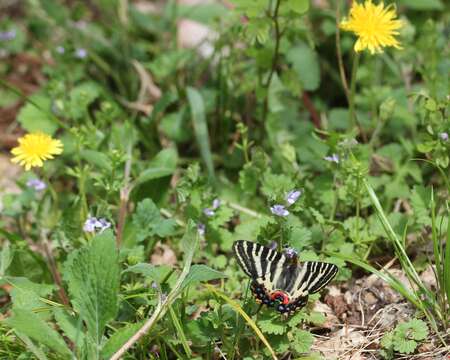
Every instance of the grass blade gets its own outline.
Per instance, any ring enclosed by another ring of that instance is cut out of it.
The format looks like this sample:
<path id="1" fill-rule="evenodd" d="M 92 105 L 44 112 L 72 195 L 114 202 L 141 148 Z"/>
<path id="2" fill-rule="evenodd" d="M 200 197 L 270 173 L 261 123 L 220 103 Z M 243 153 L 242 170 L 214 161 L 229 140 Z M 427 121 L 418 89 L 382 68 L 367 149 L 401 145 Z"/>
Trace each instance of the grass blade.
<path id="1" fill-rule="evenodd" d="M 278 359 L 274 351 L 265 337 L 254 321 L 252 320 L 237 302 L 228 297 L 224 294 L 218 291 L 212 286 L 208 284 L 204 284 L 205 287 L 216 295 L 220 297 L 225 301 L 237 312 L 244 318 L 247 323 L 254 331 L 269 351 L 271 354 L 273 359 L 276 360 Z"/>
<path id="2" fill-rule="evenodd" d="M 207 124 L 206 120 L 204 102 L 202 97 L 200 93 L 195 89 L 191 87 L 187 87 L 187 95 L 191 111 L 192 122 L 194 129 L 195 136 L 200 150 L 201 156 L 206 165 L 210 178 L 214 178 L 214 168 L 213 164 L 209 137 Z"/>

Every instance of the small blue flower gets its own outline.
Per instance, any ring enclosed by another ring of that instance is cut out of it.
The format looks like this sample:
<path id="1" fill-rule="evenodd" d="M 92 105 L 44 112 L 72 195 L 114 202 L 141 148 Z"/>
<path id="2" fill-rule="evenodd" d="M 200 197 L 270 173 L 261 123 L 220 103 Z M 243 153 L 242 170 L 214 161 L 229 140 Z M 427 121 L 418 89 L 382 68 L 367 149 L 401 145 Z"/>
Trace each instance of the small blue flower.
<path id="1" fill-rule="evenodd" d="M 95 217 L 89 217 L 85 222 L 83 228 L 84 231 L 87 232 L 95 232 L 96 228 L 101 225 Z"/>
<path id="2" fill-rule="evenodd" d="M 303 193 L 299 190 L 291 190 L 286 196 L 286 202 L 290 205 L 294 204 L 298 199 L 301 195 Z"/>
<path id="3" fill-rule="evenodd" d="M 204 210 L 203 208 L 203 212 L 207 217 L 211 217 L 214 216 L 215 212 L 214 210 L 209 208 L 205 208 Z"/>
<path id="4" fill-rule="evenodd" d="M 339 155 L 334 153 L 330 156 L 326 156 L 325 155 L 324 160 L 331 162 L 335 162 L 337 165 L 340 161 Z"/>
<path id="5" fill-rule="evenodd" d="M 111 223 L 106 220 L 106 219 L 102 218 L 98 219 L 95 217 L 88 217 L 84 224 L 83 229 L 86 232 L 90 232 L 92 233 L 97 231 L 101 234 L 106 229 L 111 227 Z"/>
<path id="6" fill-rule="evenodd" d="M 154 289 L 158 289 L 158 285 L 156 281 L 154 281 L 151 283 L 151 287 Z"/>
<path id="7" fill-rule="evenodd" d="M 12 30 L 1 32 L 0 33 L 0 41 L 8 41 L 13 40 L 16 36 L 17 34 L 15 29 L 12 29 Z"/>
<path id="8" fill-rule="evenodd" d="M 278 245 L 276 241 L 272 241 L 269 245 L 268 247 L 272 250 L 276 250 Z"/>
<path id="9" fill-rule="evenodd" d="M 298 252 L 293 248 L 289 247 L 285 249 L 284 252 L 287 257 L 290 258 L 296 257 L 298 254 Z"/>
<path id="10" fill-rule="evenodd" d="M 199 235 L 202 236 L 206 235 L 205 234 L 206 229 L 206 225 L 202 223 L 199 223 L 197 226 L 197 230 Z"/>
<path id="11" fill-rule="evenodd" d="M 270 212 L 271 210 L 272 214 L 282 217 L 285 217 L 289 215 L 289 211 L 286 209 L 284 205 L 281 205 L 277 204 L 271 207 L 270 208 Z"/>
<path id="12" fill-rule="evenodd" d="M 46 189 L 47 186 L 46 183 L 36 178 L 28 180 L 26 184 L 28 188 L 31 188 L 35 190 L 36 191 L 41 191 L 45 189 Z"/>
<path id="13" fill-rule="evenodd" d="M 218 206 L 219 208 L 221 204 L 221 200 L 217 198 L 215 200 L 214 198 L 212 205 L 212 209 L 214 209 L 214 210 L 218 208 Z"/>
<path id="14" fill-rule="evenodd" d="M 56 49 L 55 49 L 58 54 L 64 54 L 65 52 L 65 48 L 62 46 L 57 46 Z"/>
<path id="15" fill-rule="evenodd" d="M 83 59 L 87 57 L 87 50 L 83 48 L 79 48 L 77 49 L 76 49 L 75 53 L 75 57 L 81 59 Z"/>
<path id="16" fill-rule="evenodd" d="M 447 141 L 448 141 L 449 136 L 447 132 L 443 132 L 439 134 L 439 137 L 442 139 L 440 140 Z"/>

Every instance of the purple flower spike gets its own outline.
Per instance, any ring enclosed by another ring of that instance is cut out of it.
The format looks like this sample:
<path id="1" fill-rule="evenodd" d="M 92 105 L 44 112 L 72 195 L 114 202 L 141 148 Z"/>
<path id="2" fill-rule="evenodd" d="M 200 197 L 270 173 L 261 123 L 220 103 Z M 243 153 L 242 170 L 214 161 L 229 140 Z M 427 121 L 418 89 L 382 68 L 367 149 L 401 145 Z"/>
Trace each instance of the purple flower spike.
<path id="1" fill-rule="evenodd" d="M 294 249 L 289 247 L 284 250 L 285 255 L 289 258 L 292 258 L 297 256 L 298 254 L 298 252 Z"/>
<path id="2" fill-rule="evenodd" d="M 340 159 L 338 155 L 334 153 L 330 156 L 328 156 L 324 157 L 324 160 L 331 162 L 335 162 L 337 164 L 339 163 Z"/>
<path id="3" fill-rule="evenodd" d="M 87 57 L 87 53 L 86 49 L 82 48 L 77 48 L 79 49 L 76 49 L 75 53 L 75 57 L 81 59 L 83 59 Z"/>
<path id="4" fill-rule="evenodd" d="M 212 209 L 214 209 L 214 210 L 218 208 L 218 206 L 219 208 L 221 204 L 221 200 L 217 198 L 215 200 L 214 198 L 212 205 Z"/>
<path id="5" fill-rule="evenodd" d="M 286 209 L 284 205 L 280 205 L 278 204 L 271 207 L 270 208 L 270 209 L 272 213 L 273 214 L 281 217 L 285 217 L 289 215 L 289 211 Z"/>
<path id="6" fill-rule="evenodd" d="M 294 204 L 298 199 L 301 195 L 303 193 L 299 190 L 291 190 L 286 196 L 286 202 L 290 205 Z"/>
<path id="7" fill-rule="evenodd" d="M 197 226 L 197 230 L 199 235 L 202 236 L 204 236 L 206 231 L 206 227 L 205 224 L 201 223 L 200 222 Z"/>
<path id="8" fill-rule="evenodd" d="M 448 133 L 447 132 L 443 132 L 439 134 L 439 137 L 442 139 L 440 140 L 447 141 L 448 141 L 449 137 Z"/>
<path id="9" fill-rule="evenodd" d="M 214 210 L 209 208 L 205 208 L 204 210 L 203 208 L 203 212 L 207 217 L 211 217 L 214 216 L 215 212 Z"/>
<path id="10" fill-rule="evenodd" d="M 35 178 L 36 179 L 32 179 L 28 180 L 26 184 L 28 188 L 31 188 L 38 192 L 43 190 L 46 189 L 47 186 L 44 182 L 40 180 Z"/>

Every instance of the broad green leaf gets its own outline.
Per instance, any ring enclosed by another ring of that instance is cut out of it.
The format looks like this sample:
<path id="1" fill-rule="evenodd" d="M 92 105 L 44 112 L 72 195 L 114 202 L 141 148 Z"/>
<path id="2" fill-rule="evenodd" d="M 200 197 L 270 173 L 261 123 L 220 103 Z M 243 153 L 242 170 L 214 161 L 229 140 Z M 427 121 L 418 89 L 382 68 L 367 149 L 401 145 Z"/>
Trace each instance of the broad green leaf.
<path id="1" fill-rule="evenodd" d="M 18 277 L 11 277 L 7 279 L 13 288 L 10 293 L 11 295 L 14 309 L 26 309 L 30 311 L 47 309 L 49 306 L 40 299 L 50 295 L 54 289 L 54 285 L 32 283 L 28 278 Z M 49 314 L 45 312 L 38 314 L 41 316 L 46 316 Z"/>
<path id="2" fill-rule="evenodd" d="M 299 14 L 303 14 L 308 11 L 309 7 L 309 0 L 287 0 L 287 6 L 293 11 Z"/>
<path id="3" fill-rule="evenodd" d="M 203 98 L 199 92 L 195 89 L 189 86 L 186 91 L 191 111 L 192 122 L 196 139 L 200 150 L 200 153 L 205 163 L 210 177 L 214 177 L 214 169 L 211 151 L 210 146 L 210 141 L 208 131 L 207 123 L 205 113 L 205 108 Z"/>
<path id="4" fill-rule="evenodd" d="M 304 89 L 311 91 L 315 90 L 319 87 L 320 81 L 320 71 L 319 60 L 316 52 L 304 43 L 300 43 L 300 44 L 296 46 L 291 48 L 286 54 L 288 62 L 292 64 L 293 68 L 297 73 L 302 84 Z"/>
<path id="5" fill-rule="evenodd" d="M 147 181 L 164 177 L 172 175 L 176 168 L 177 163 L 178 159 L 178 155 L 175 149 L 171 148 L 167 148 L 160 151 L 150 162 L 148 167 L 141 173 L 136 181 L 136 185 Z"/>
<path id="6" fill-rule="evenodd" d="M 70 315 L 65 309 L 59 308 L 55 308 L 53 311 L 55 319 L 59 327 L 63 332 L 66 337 L 67 337 L 80 348 L 80 344 L 83 344 L 85 336 L 84 336 L 82 324 L 81 319 L 77 319 L 76 317 Z"/>
<path id="7" fill-rule="evenodd" d="M 115 240 L 111 231 L 107 230 L 93 238 L 91 243 L 71 254 L 65 264 L 64 277 L 68 285 L 72 303 L 75 309 L 86 323 L 89 334 L 97 345 L 101 344 L 101 339 L 107 322 L 116 316 L 118 309 L 119 272 L 118 253 L 115 244 Z"/>
<path id="8" fill-rule="evenodd" d="M 18 120 L 23 128 L 29 132 L 42 132 L 53 135 L 58 128 L 58 125 L 51 113 L 51 106 L 52 104 L 51 99 L 43 95 L 34 95 L 30 97 L 30 102 L 27 102 L 25 106 L 22 107 L 17 117 Z"/>
<path id="9" fill-rule="evenodd" d="M 65 343 L 62 337 L 43 320 L 37 315 L 30 310 L 22 309 L 15 309 L 12 316 L 3 321 L 16 331 L 17 331 L 46 346 L 50 349 L 68 358 L 72 358 L 72 354 Z"/>
<path id="10" fill-rule="evenodd" d="M 73 88 L 70 92 L 69 96 L 70 100 L 69 109 L 71 116 L 75 119 L 82 119 L 86 115 L 88 111 L 88 107 L 94 100 L 100 96 L 101 90 L 100 86 L 94 82 L 85 82 Z"/>
<path id="11" fill-rule="evenodd" d="M 257 323 L 260 328 L 262 332 L 269 334 L 280 335 L 285 333 L 287 329 L 287 323 L 284 321 L 279 319 L 271 318 L 266 318 L 258 321 Z"/>
<path id="12" fill-rule="evenodd" d="M 101 356 L 105 359 L 109 359 L 124 343 L 141 328 L 143 324 L 142 322 L 137 322 L 139 323 L 129 324 L 121 328 L 114 333 L 106 342 L 103 347 L 101 351 Z"/>
<path id="13" fill-rule="evenodd" d="M 110 160 L 106 154 L 97 151 L 85 149 L 86 150 L 81 150 L 80 154 L 83 159 L 99 168 L 107 171 L 111 171 L 112 167 L 111 161 Z"/>
<path id="14" fill-rule="evenodd" d="M 145 277 L 147 277 L 159 283 L 160 283 L 164 280 L 171 270 L 171 267 L 167 265 L 154 266 L 154 265 L 147 263 L 139 263 L 129 267 L 122 272 L 125 273 L 130 272 L 134 273 L 141 274 Z"/>
<path id="15" fill-rule="evenodd" d="M 226 275 L 207 266 L 202 264 L 197 265 L 192 265 L 192 266 L 181 287 L 185 287 L 201 282 L 205 282 L 226 277 Z"/>

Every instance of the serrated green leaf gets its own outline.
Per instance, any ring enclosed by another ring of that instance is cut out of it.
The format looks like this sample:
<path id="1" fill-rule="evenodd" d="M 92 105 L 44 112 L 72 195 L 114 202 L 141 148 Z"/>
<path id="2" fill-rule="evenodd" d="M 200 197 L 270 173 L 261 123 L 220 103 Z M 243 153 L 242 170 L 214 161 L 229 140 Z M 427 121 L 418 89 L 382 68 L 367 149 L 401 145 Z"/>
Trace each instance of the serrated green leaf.
<path id="1" fill-rule="evenodd" d="M 208 172 L 210 177 L 214 178 L 214 168 L 210 146 L 210 142 L 207 123 L 206 121 L 204 101 L 202 95 L 195 89 L 189 86 L 186 90 L 187 97 L 190 105 L 192 122 L 197 143 L 199 147 L 201 156 L 206 165 Z"/>
<path id="2" fill-rule="evenodd" d="M 59 308 L 55 308 L 53 311 L 55 319 L 59 327 L 63 332 L 65 336 L 69 338 L 79 348 L 81 343 L 82 345 L 84 341 L 84 336 L 82 324 L 81 319 L 77 319 L 77 318 L 69 314 L 65 309 Z"/>
<path id="3" fill-rule="evenodd" d="M 281 335 L 285 333 L 287 330 L 286 322 L 283 321 L 279 319 L 273 318 L 267 318 L 265 319 L 260 319 L 257 323 L 260 328 L 262 332 L 269 334 Z"/>
<path id="4" fill-rule="evenodd" d="M 213 280 L 227 277 L 226 275 L 203 264 L 193 265 L 192 266 L 188 274 L 184 280 L 182 284 L 182 288 L 193 285 L 200 282 L 205 282 Z"/>
<path id="5" fill-rule="evenodd" d="M 16 331 L 17 331 L 27 336 L 63 356 L 71 358 L 72 354 L 65 343 L 62 337 L 43 320 L 30 310 L 22 309 L 15 309 L 12 316 L 3 321 Z"/>
<path id="6" fill-rule="evenodd" d="M 409 354 L 414 352 L 417 346 L 417 342 L 413 340 L 409 340 L 400 338 L 395 338 L 393 345 L 394 350 L 403 354 Z"/>
<path id="7" fill-rule="evenodd" d="M 313 336 L 310 332 L 303 330 L 295 330 L 292 346 L 298 353 L 304 353 L 309 352 L 310 349 L 314 341 L 314 337 Z"/>
<path id="8" fill-rule="evenodd" d="M 106 323 L 117 315 L 118 307 L 119 273 L 118 253 L 115 244 L 115 240 L 111 231 L 107 230 L 104 232 L 94 237 L 90 244 L 70 254 L 64 268 L 64 277 L 68 285 L 72 303 L 75 309 L 80 315 L 87 325 L 88 333 L 96 344 L 100 345 Z"/>

